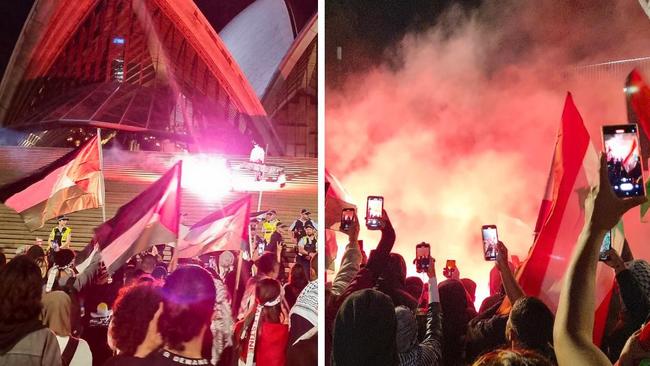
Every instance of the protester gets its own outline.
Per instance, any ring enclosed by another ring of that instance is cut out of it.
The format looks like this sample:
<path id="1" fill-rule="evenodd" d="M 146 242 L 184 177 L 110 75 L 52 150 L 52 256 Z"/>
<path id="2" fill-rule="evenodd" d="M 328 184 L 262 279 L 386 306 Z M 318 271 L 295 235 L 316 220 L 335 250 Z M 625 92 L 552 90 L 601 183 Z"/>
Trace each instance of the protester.
<path id="1" fill-rule="evenodd" d="M 46 277 L 49 265 L 45 252 L 40 246 L 32 245 L 27 248 L 24 254 L 35 262 L 39 268 L 42 278 Z"/>
<path id="2" fill-rule="evenodd" d="M 592 342 L 595 309 L 594 298 L 596 272 L 600 249 L 605 233 L 616 225 L 624 213 L 630 209 L 648 200 L 644 197 L 621 199 L 615 195 L 609 182 L 605 157 L 601 153 L 600 166 L 600 176 L 599 185 L 592 188 L 587 196 L 585 204 L 585 224 L 577 242 L 576 247 L 565 276 L 565 282 L 561 292 L 554 328 L 554 337 L 555 353 L 559 365 L 612 365 L 604 353 Z"/>
<path id="3" fill-rule="evenodd" d="M 286 234 L 287 226 L 283 224 L 279 223 L 274 227 L 274 232 L 272 233 L 264 250 L 265 253 L 272 253 L 276 255 L 276 260 L 281 264 L 282 255 L 282 251 L 284 247 L 284 235 Z"/>
<path id="4" fill-rule="evenodd" d="M 289 282 L 284 286 L 284 290 L 285 298 L 290 309 L 294 305 L 298 296 L 302 291 L 308 283 L 308 279 L 302 266 L 296 264 L 292 267 L 290 271 Z"/>
<path id="5" fill-rule="evenodd" d="M 151 274 L 152 274 L 158 263 L 156 257 L 153 255 L 148 253 L 143 256 L 142 257 L 139 268 L 145 273 L 150 275 Z"/>
<path id="6" fill-rule="evenodd" d="M 40 318 L 42 307 L 42 278 L 38 267 L 33 260 L 26 256 L 18 256 L 12 260 L 0 270 L 0 365 L 4 366 L 15 365 L 61 365 L 61 354 L 55 334 L 43 325 Z"/>
<path id="7" fill-rule="evenodd" d="M 442 312 L 442 322 L 443 338 L 442 343 L 443 365 L 449 366 L 462 365 L 468 323 L 476 314 L 472 304 L 469 303 L 467 294 L 461 282 L 455 279 L 447 279 L 439 284 L 438 287 Z"/>
<path id="8" fill-rule="evenodd" d="M 276 256 L 271 253 L 265 253 L 256 261 L 257 273 L 255 276 L 251 277 L 246 285 L 246 289 L 243 296 L 239 311 L 238 319 L 243 319 L 244 316 L 254 304 L 255 294 L 255 290 L 257 282 L 263 279 L 268 278 L 277 279 L 280 271 L 280 263 L 276 260 Z"/>
<path id="9" fill-rule="evenodd" d="M 236 350 L 241 364 L 249 366 L 255 365 L 260 366 L 285 366 L 285 354 L 288 337 L 288 327 L 284 322 L 282 308 L 282 292 L 280 284 L 276 279 L 264 278 L 257 283 L 255 292 L 256 306 L 250 309 L 244 318 L 235 325 L 234 340 Z"/>
<path id="10" fill-rule="evenodd" d="M 607 259 L 603 262 L 614 270 L 623 307 L 619 313 L 617 321 L 612 330 L 605 335 L 601 348 L 612 362 L 617 360 L 628 338 L 638 329 L 643 325 L 650 312 L 650 264 L 644 260 L 633 260 L 625 263 L 613 247 L 607 254 Z"/>
<path id="11" fill-rule="evenodd" d="M 372 289 L 364 289 L 353 293 L 346 298 L 337 313 L 333 333 L 333 366 L 369 366 L 380 365 L 391 366 L 398 365 L 398 356 L 395 339 L 396 333 L 396 324 L 395 307 L 390 297 L 383 293 Z"/>
<path id="12" fill-rule="evenodd" d="M 360 269 L 350 281 L 344 291 L 337 295 L 333 293 L 326 297 L 325 324 L 326 328 L 325 349 L 326 364 L 331 363 L 330 359 L 338 352 L 344 353 L 344 351 L 337 351 L 334 342 L 334 335 L 335 321 L 338 317 L 339 309 L 349 296 L 357 291 L 374 287 L 377 283 L 379 277 L 387 266 L 390 259 L 390 253 L 395 242 L 395 232 L 387 212 L 383 209 L 384 224 L 381 230 L 381 238 L 376 249 L 371 252 L 366 266 Z M 394 347 L 394 338 L 390 338 L 393 343 L 392 353 L 389 349 L 390 357 L 387 359 L 390 364 L 397 364 L 397 356 Z M 394 325 L 394 305 L 391 300 L 391 316 Z M 358 227 L 354 229 L 355 234 L 350 237 L 351 241 L 356 238 L 358 231 Z M 360 356 L 360 360 L 365 360 L 367 356 Z M 355 330 L 363 334 L 361 330 Z M 392 333 L 394 337 L 394 326 Z M 371 297 L 374 295 L 365 295 Z M 371 342 L 368 338 L 367 342 Z"/>
<path id="13" fill-rule="evenodd" d="M 403 306 L 399 306 L 395 309 L 396 319 L 396 343 L 399 361 L 399 366 L 433 366 L 442 364 L 442 348 L 441 343 L 442 333 L 440 300 L 435 272 L 435 259 L 429 257 L 429 264 L 427 272 L 429 288 L 429 302 L 427 310 L 427 321 L 426 334 L 423 341 L 418 344 L 418 328 L 415 314 L 412 309 Z"/>
<path id="14" fill-rule="evenodd" d="M 477 283 L 472 280 L 468 278 L 461 278 L 460 280 L 469 296 L 470 303 L 474 304 L 476 300 L 476 293 Z"/>
<path id="15" fill-rule="evenodd" d="M 209 329 L 215 306 L 216 291 L 212 277 L 205 269 L 195 265 L 189 265 L 180 267 L 171 273 L 162 289 L 162 311 L 158 323 L 158 328 L 163 340 L 163 346 L 161 350 L 153 352 L 143 359 L 130 360 L 128 364 L 139 365 L 168 366 L 175 365 L 207 365 L 211 362 L 203 356 L 202 351 L 205 336 L 209 333 Z M 127 364 L 112 360 L 108 365 L 118 365 Z"/>
<path id="16" fill-rule="evenodd" d="M 53 291 L 44 295 L 42 301 L 43 304 L 42 315 L 43 324 L 49 328 L 56 336 L 61 353 L 62 365 L 81 366 L 91 365 L 93 357 L 89 346 L 86 341 L 72 336 L 71 317 L 71 308 L 72 302 L 69 296 L 63 291 Z"/>
<path id="17" fill-rule="evenodd" d="M 109 343 L 121 356 L 134 356 L 140 358 L 144 358 L 162 345 L 162 340 L 158 330 L 158 322 L 162 309 L 162 296 L 160 288 L 149 284 L 140 284 L 121 289 L 113 306 L 113 313 L 108 330 Z"/>
<path id="18" fill-rule="evenodd" d="M 497 350 L 484 355 L 471 365 L 476 366 L 553 366 L 550 362 L 542 356 L 530 350 Z"/>
<path id="19" fill-rule="evenodd" d="M 317 337 L 318 329 L 318 282 L 315 278 L 305 287 L 298 297 L 295 304 L 291 309 L 289 315 L 289 339 L 287 351 L 287 364 L 296 365 L 314 365 L 317 363 L 318 347 Z"/>

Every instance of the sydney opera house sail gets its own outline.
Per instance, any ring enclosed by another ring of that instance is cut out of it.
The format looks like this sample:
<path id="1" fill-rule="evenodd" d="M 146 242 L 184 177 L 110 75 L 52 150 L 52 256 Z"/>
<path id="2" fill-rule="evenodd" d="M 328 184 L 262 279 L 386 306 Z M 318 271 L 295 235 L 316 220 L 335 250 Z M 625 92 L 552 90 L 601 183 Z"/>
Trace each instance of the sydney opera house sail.
<path id="1" fill-rule="evenodd" d="M 309 127 L 316 137 L 315 85 L 307 83 L 293 88 L 313 99 L 306 101 L 280 84 L 287 58 L 299 59 L 305 55 L 292 55 L 316 13 L 316 5 L 282 0 L 259 0 L 243 4 L 224 27 L 215 27 L 209 20 L 213 14 L 201 11 L 220 12 L 219 6 L 203 7 L 201 1 L 181 0 L 76 0 L 73 7 L 65 0 L 36 0 L 26 20 L 0 85 L 0 126 L 38 135 L 31 143 L 48 146 L 61 146 L 61 141 L 70 141 L 70 131 L 102 128 L 139 147 L 144 137 L 157 141 L 157 145 L 193 151 L 248 152 L 252 140 L 263 143 L 272 155 L 316 156 L 315 139 L 310 140 Z M 281 102 L 291 111 L 289 131 L 284 117 L 275 122 L 273 115 Z M 281 95 L 268 111 L 263 103 L 267 94 L 279 91 Z M 256 17 L 264 21 L 257 21 L 251 30 L 250 23 Z M 302 47 L 301 51 L 312 54 L 314 50 Z M 267 42 L 260 43 L 261 35 L 268 37 Z M 298 73 L 310 73 L 303 67 Z M 242 21 L 250 27 L 241 27 Z M 311 72 L 316 68 L 314 59 Z"/>

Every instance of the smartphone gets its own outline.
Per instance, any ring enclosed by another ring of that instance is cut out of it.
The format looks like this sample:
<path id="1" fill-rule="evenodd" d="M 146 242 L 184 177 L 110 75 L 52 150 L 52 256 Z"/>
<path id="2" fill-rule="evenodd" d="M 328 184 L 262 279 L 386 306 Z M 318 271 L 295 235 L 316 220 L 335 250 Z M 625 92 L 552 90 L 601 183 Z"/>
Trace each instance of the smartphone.
<path id="1" fill-rule="evenodd" d="M 443 270 L 443 275 L 448 278 L 452 278 L 452 275 L 453 273 L 456 269 L 456 262 L 457 261 L 448 259 L 446 262 L 446 265 L 444 269 Z"/>
<path id="2" fill-rule="evenodd" d="M 419 273 L 423 272 L 427 272 L 429 268 L 430 252 L 430 244 L 423 242 L 416 245 L 416 259 L 415 257 L 416 271 Z"/>
<path id="3" fill-rule="evenodd" d="M 606 232 L 606 233 L 602 243 L 601 244 L 599 259 L 601 261 L 605 261 L 609 259 L 609 255 L 608 257 L 607 252 L 611 249 L 612 245 L 611 240 L 611 230 L 610 230 Z"/>
<path id="4" fill-rule="evenodd" d="M 351 208 L 344 208 L 342 211 L 341 218 L 340 231 L 346 231 L 350 229 L 354 221 L 355 211 L 355 209 Z"/>
<path id="5" fill-rule="evenodd" d="M 483 246 L 484 258 L 487 261 L 496 261 L 497 257 L 497 250 L 498 236 L 497 229 L 496 225 L 483 225 L 481 229 L 482 233 Z"/>
<path id="6" fill-rule="evenodd" d="M 380 196 L 367 196 L 366 227 L 370 230 L 380 230 L 383 226 L 383 208 L 384 198 Z"/>
<path id="7" fill-rule="evenodd" d="M 637 124 L 624 124 L 622 125 L 610 125 L 602 127 L 603 140 L 603 144 L 607 159 L 607 167 L 609 180 L 614 192 L 618 197 L 625 198 L 643 196 L 645 195 L 642 160 L 640 154 L 640 145 Z"/>

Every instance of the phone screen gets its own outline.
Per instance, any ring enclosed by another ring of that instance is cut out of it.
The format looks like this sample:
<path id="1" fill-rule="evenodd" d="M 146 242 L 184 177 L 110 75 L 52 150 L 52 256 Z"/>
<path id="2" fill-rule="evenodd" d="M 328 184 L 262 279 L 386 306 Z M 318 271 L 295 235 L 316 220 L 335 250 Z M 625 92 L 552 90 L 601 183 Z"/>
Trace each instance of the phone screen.
<path id="1" fill-rule="evenodd" d="M 636 124 L 626 124 L 624 125 L 603 126 L 603 132 L 604 148 L 607 158 L 608 177 L 613 190 L 617 196 L 623 198 L 641 196 L 645 195 L 642 167 L 639 144 L 638 129 Z"/>
<path id="2" fill-rule="evenodd" d="M 417 272 L 426 272 L 429 267 L 430 249 L 430 245 L 426 243 L 421 243 L 416 246 L 416 259 L 415 263 Z"/>
<path id="3" fill-rule="evenodd" d="M 340 230 L 343 231 L 349 230 L 352 225 L 354 218 L 355 210 L 350 208 L 344 208 L 342 211 Z"/>
<path id="4" fill-rule="evenodd" d="M 606 232 L 605 236 L 602 243 L 601 242 L 600 254 L 599 259 L 602 261 L 609 259 L 607 254 L 605 253 L 610 250 L 612 246 L 611 239 L 611 230 Z"/>
<path id="5" fill-rule="evenodd" d="M 377 196 L 369 196 L 367 200 L 367 205 L 366 226 L 370 229 L 378 229 L 382 226 L 383 197 Z"/>
<path id="6" fill-rule="evenodd" d="M 497 257 L 497 248 L 498 238 L 497 229 L 496 225 L 484 225 L 482 228 L 482 238 L 483 242 L 484 256 L 485 260 L 491 261 L 495 261 Z"/>

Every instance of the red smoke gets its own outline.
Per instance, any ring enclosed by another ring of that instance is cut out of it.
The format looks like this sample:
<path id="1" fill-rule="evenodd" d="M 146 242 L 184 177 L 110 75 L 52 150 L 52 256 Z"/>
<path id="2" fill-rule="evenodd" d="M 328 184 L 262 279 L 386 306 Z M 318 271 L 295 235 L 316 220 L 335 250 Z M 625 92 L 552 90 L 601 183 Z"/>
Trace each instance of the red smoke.
<path id="1" fill-rule="evenodd" d="M 454 36 L 445 39 L 435 28 L 425 34 L 407 35 L 399 45 L 399 55 L 404 62 L 399 69 L 380 66 L 349 78 L 343 88 L 326 90 L 326 166 L 342 183 L 360 209 L 362 220 L 366 195 L 384 195 L 386 208 L 397 231 L 396 251 L 402 254 L 408 263 L 414 258 L 416 242 L 425 241 L 431 243 L 440 276 L 446 259 L 456 259 L 462 277 L 470 277 L 478 284 L 477 305 L 487 295 L 489 274 L 492 264 L 482 259 L 480 229 L 482 224 L 497 224 L 500 237 L 514 255 L 525 258 L 533 239 L 533 230 L 549 169 L 565 94 L 570 90 L 590 132 L 596 149 L 601 150 L 600 125 L 627 121 L 623 88 L 626 74 L 632 67 L 619 73 L 591 78 L 571 69 L 576 64 L 634 56 L 647 56 L 636 45 L 650 33 L 650 24 L 639 5 L 615 7 L 610 27 L 593 34 L 595 27 L 583 28 L 597 18 L 594 11 L 584 11 L 585 18 L 575 18 L 572 24 L 563 12 L 554 25 L 552 14 L 546 14 L 537 22 L 520 7 L 515 7 L 521 16 L 511 13 L 498 14 L 497 19 L 477 20 L 458 26 Z M 536 26 L 529 44 L 503 43 L 519 39 L 518 26 L 530 31 Z M 645 243 L 633 242 L 643 234 L 631 225 L 625 227 L 634 251 Z M 361 231 L 367 250 L 374 248 L 378 239 L 377 233 Z M 607 45 L 589 49 L 581 35 L 588 39 L 612 39 Z M 527 47 L 513 62 L 514 47 Z M 495 9 L 486 9 L 481 14 L 495 14 Z M 415 274 L 415 266 L 409 266 L 409 274 Z M 606 32 L 618 32 L 618 38 L 610 35 Z M 576 59 L 576 46 L 582 54 Z M 638 221 L 638 210 L 631 214 Z M 339 246 L 343 246 L 343 237 L 339 236 Z"/>

